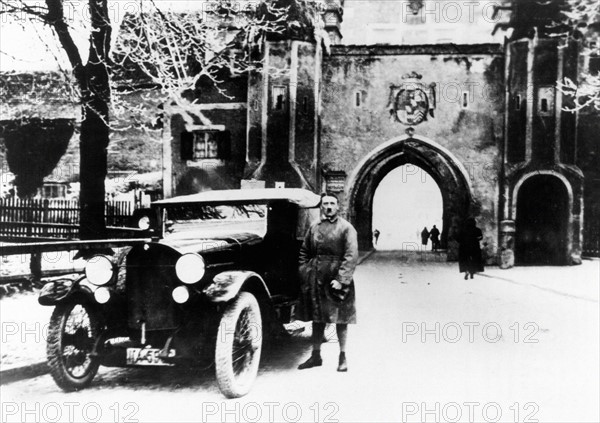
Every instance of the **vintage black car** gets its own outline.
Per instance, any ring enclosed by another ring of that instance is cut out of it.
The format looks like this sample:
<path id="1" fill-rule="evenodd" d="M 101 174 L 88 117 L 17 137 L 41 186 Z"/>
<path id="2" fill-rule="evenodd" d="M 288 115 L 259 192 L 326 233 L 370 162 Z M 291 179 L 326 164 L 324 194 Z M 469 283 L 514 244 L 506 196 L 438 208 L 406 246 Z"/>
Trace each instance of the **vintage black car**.
<path id="1" fill-rule="evenodd" d="M 300 189 L 253 189 L 210 191 L 158 201 L 152 204 L 154 226 L 147 231 L 149 238 L 131 240 L 123 253 L 115 255 L 95 255 L 88 260 L 83 278 L 50 282 L 42 290 L 38 301 L 43 305 L 56 306 L 50 321 L 47 350 L 49 367 L 56 383 L 66 391 L 78 390 L 90 384 L 100 366 L 164 366 L 205 364 L 207 360 L 214 360 L 218 385 L 225 397 L 243 396 L 250 390 L 258 370 L 263 338 L 270 331 L 292 321 L 299 296 L 297 269 L 298 254 L 305 231 L 319 215 L 319 195 Z"/>

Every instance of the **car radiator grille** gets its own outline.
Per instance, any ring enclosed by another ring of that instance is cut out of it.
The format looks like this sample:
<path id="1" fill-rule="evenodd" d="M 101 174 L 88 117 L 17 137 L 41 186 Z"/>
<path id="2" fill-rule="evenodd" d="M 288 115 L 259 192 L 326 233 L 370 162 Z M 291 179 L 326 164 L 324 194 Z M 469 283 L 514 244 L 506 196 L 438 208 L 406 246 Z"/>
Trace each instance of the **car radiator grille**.
<path id="1" fill-rule="evenodd" d="M 175 272 L 175 263 L 178 257 L 177 253 L 159 246 L 153 246 L 147 251 L 141 249 L 133 251 L 128 255 L 126 264 L 127 268 L 126 287 L 128 310 L 128 324 L 130 328 L 140 329 L 143 321 L 146 325 L 146 330 L 172 329 L 178 327 L 178 305 L 173 300 L 171 294 L 173 289 L 179 284 Z"/>

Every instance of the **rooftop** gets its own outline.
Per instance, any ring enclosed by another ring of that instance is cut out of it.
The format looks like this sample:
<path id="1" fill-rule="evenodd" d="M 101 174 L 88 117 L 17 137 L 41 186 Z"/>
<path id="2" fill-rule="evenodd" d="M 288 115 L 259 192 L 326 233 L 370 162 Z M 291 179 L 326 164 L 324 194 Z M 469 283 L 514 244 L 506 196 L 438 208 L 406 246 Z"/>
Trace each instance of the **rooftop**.
<path id="1" fill-rule="evenodd" d="M 200 193 L 175 197 L 168 199 L 156 201 L 152 204 L 165 205 L 187 203 L 217 203 L 240 202 L 265 202 L 277 200 L 285 200 L 305 208 L 316 207 L 320 201 L 320 196 L 308 190 L 297 188 L 262 188 L 260 189 L 241 189 L 205 191 Z"/>

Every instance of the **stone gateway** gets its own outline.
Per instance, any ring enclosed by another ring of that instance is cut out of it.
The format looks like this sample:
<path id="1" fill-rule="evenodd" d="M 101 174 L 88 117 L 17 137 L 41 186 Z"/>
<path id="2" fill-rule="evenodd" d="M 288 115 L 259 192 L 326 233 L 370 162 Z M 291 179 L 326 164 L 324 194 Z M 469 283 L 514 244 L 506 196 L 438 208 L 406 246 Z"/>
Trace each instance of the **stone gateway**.
<path id="1" fill-rule="evenodd" d="M 395 6 L 387 2 L 344 5 L 340 0 L 325 1 L 324 20 L 330 43 L 319 36 L 267 37 L 261 50 L 265 66 L 287 70 L 280 73 L 256 72 L 247 77 L 235 76 L 227 80 L 228 99 L 212 94 L 208 86 L 198 100 L 211 123 L 188 122 L 175 116 L 165 134 L 163 155 L 165 197 L 195 190 L 247 186 L 251 180 L 268 186 L 303 187 L 318 193 L 327 189 L 338 194 L 342 214 L 356 227 L 360 249 L 372 248 L 373 196 L 378 185 L 389 172 L 405 164 L 417 165 L 438 184 L 443 202 L 440 243 L 451 261 L 458 258 L 458 227 L 468 217 L 475 217 L 484 235 L 482 253 L 487 260 L 508 267 L 515 264 L 579 264 L 583 252 L 598 254 L 600 212 L 598 134 L 600 123 L 597 110 L 569 111 L 571 101 L 555 85 L 565 77 L 575 80 L 583 73 L 598 68 L 599 57 L 584 55 L 582 46 L 564 37 L 554 36 L 542 27 L 553 14 L 541 2 L 533 20 L 531 8 L 517 8 L 501 22 L 484 19 L 481 4 L 471 11 L 474 18 L 466 28 L 429 21 L 424 8 L 415 7 L 410 14 L 400 14 L 398 25 L 378 24 Z M 342 43 L 342 28 L 346 27 L 351 41 L 364 31 L 365 44 Z M 495 26 L 514 29 L 508 39 L 490 35 Z M 348 11 L 347 23 L 342 24 L 343 11 Z M 382 38 L 385 31 L 395 35 Z"/>

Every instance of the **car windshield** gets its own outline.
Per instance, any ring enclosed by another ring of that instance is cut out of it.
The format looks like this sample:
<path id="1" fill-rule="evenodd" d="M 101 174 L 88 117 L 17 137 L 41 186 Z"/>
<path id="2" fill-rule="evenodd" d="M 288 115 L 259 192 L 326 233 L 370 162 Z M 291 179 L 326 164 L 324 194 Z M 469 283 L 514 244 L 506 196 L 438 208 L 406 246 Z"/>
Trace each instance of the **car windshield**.
<path id="1" fill-rule="evenodd" d="M 214 236 L 216 232 L 220 234 L 227 233 L 251 232 L 263 236 L 266 231 L 267 206 L 263 204 L 206 205 L 194 204 L 182 204 L 180 205 L 172 205 L 165 208 L 164 225 L 164 236 L 186 237 L 190 236 L 197 237 Z"/>

